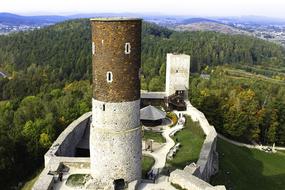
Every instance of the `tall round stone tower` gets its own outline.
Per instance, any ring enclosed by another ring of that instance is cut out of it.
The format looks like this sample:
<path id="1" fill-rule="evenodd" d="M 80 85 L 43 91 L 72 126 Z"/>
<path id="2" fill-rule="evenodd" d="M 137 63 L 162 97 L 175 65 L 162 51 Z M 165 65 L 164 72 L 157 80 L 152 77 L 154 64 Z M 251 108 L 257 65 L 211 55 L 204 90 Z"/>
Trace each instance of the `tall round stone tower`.
<path id="1" fill-rule="evenodd" d="M 98 185 L 98 189 L 111 186 L 113 187 L 141 179 L 141 169 L 142 149 L 141 138 L 140 115 L 140 80 L 141 50 L 141 19 L 113 18 L 107 18 L 101 19 L 91 19 L 92 31 L 92 51 L 93 73 L 93 88 L 92 111 L 92 122 L 90 130 L 90 148 L 91 170 L 92 177 Z"/>

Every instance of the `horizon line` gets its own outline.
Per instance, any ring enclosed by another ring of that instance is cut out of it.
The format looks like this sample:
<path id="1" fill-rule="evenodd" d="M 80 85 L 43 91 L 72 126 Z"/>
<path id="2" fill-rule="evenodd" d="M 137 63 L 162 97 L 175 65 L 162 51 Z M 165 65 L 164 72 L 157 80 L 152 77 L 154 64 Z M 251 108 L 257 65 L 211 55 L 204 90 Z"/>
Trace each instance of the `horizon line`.
<path id="1" fill-rule="evenodd" d="M 21 16 L 60 16 L 67 17 L 79 15 L 98 14 L 117 14 L 115 15 L 124 14 L 138 15 L 145 16 L 159 16 L 164 17 L 162 16 L 181 17 L 191 17 L 220 18 L 226 17 L 231 18 L 253 17 L 259 17 L 275 19 L 284 19 L 285 21 L 285 17 L 278 17 L 262 15 L 251 14 L 239 15 L 195 15 L 187 14 L 189 15 L 183 14 L 172 14 L 174 13 L 169 14 L 157 12 L 140 12 L 136 13 L 132 12 L 75 12 L 72 11 L 68 12 L 57 12 L 59 13 L 53 12 L 40 11 L 30 12 L 14 12 L 0 11 L 0 14 L 6 13 L 11 14 L 13 14 Z"/>

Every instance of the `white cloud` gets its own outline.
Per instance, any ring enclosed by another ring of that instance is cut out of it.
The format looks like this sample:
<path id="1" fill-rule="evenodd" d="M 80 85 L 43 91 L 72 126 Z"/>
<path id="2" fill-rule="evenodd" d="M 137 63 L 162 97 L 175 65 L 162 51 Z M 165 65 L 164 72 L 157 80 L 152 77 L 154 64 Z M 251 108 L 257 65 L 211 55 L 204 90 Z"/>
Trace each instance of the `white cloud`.
<path id="1" fill-rule="evenodd" d="M 91 13 L 100 12 L 135 12 L 143 13 L 147 12 L 168 14 L 185 15 L 222 16 L 254 15 L 259 15 L 279 17 L 285 17 L 285 13 L 284 9 L 285 5 L 285 1 L 281 0 L 204 0 L 0 0 L 0 12 L 8 12 L 32 14 L 40 14 L 44 13 L 55 14 Z"/>

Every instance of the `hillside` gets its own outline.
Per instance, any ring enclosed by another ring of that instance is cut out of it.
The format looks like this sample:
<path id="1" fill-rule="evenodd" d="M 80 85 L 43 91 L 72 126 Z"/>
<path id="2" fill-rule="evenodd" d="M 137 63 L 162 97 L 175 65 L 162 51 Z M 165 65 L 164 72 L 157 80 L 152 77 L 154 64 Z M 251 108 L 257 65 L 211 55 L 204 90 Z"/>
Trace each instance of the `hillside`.
<path id="1" fill-rule="evenodd" d="M 26 75 L 25 80 L 15 82 L 11 81 L 4 85 L 0 86 L 0 99 L 9 99 L 13 97 L 23 97 L 28 94 L 36 94 L 40 91 L 39 87 L 45 83 L 56 85 L 69 81 L 87 79 L 91 79 L 91 47 L 86 44 L 91 44 L 90 24 L 88 19 L 81 19 L 80 20 L 68 21 L 38 30 L 27 32 L 23 32 L 12 34 L 8 36 L 0 36 L 0 65 L 1 71 L 15 78 Z M 264 68 L 275 71 L 285 67 L 284 60 L 285 53 L 283 48 L 275 44 L 248 36 L 240 35 L 228 35 L 212 32 L 179 32 L 167 29 L 153 24 L 143 23 L 142 58 L 142 65 L 143 69 L 142 88 L 150 90 L 163 90 L 163 86 L 165 75 L 165 65 L 166 53 L 170 52 L 183 53 L 191 55 L 191 72 L 200 72 L 206 66 L 214 66 L 228 64 L 237 66 L 240 65 L 250 67 L 262 66 Z M 4 90 L 11 85 L 20 85 L 23 89 Z"/>
<path id="2" fill-rule="evenodd" d="M 223 23 L 230 24 L 240 24 L 257 25 L 263 26 L 266 25 L 285 25 L 285 19 L 279 18 L 269 17 L 261 16 L 257 16 L 251 15 L 253 16 L 249 16 L 231 17 L 227 17 L 213 18 L 216 20 Z"/>
<path id="3" fill-rule="evenodd" d="M 0 24 L 7 25 L 7 26 L 28 25 L 41 25 L 52 24 L 66 20 L 67 20 L 67 17 L 61 16 L 22 16 L 14 14 L 8 13 L 0 13 Z"/>
<path id="4" fill-rule="evenodd" d="M 277 152 L 276 154 L 269 154 L 258 150 L 254 150 L 243 147 L 238 147 L 229 143 L 219 139 L 217 144 L 217 148 L 219 155 L 219 160 L 220 170 L 217 175 L 212 178 L 211 183 L 216 185 L 219 184 L 223 184 L 229 189 L 242 190 L 246 189 L 255 190 L 271 190 L 284 189 L 285 183 L 285 166 L 283 163 L 285 158 L 285 154 L 281 152 Z"/>
<path id="5" fill-rule="evenodd" d="M 216 22 L 207 21 L 204 21 L 200 22 L 194 22 L 190 24 L 182 24 L 175 27 L 175 30 L 180 31 L 211 31 L 218 32 L 226 34 L 239 35 L 247 35 L 251 36 L 252 34 L 248 32 L 234 27 Z"/>
<path id="6" fill-rule="evenodd" d="M 151 78 L 160 74 L 165 68 L 165 57 L 167 52 L 185 53 L 191 55 L 191 68 L 193 72 L 197 72 L 207 64 L 212 66 L 226 64 L 259 65 L 270 65 L 276 67 L 284 64 L 284 49 L 277 45 L 251 37 L 238 35 L 232 36 L 210 32 L 179 32 L 173 31 L 151 24 L 145 23 L 143 26 L 143 39 L 142 58 L 144 74 L 148 83 Z M 90 43 L 90 25 L 86 18 L 81 20 L 69 21 L 58 24 L 39 30 L 28 32 L 22 32 L 5 36 L 0 36 L 0 67 L 5 67 L 7 73 L 17 70 L 26 70 L 32 65 L 49 73 L 49 78 L 53 79 L 56 78 L 62 80 L 78 80 L 90 77 L 90 63 L 91 61 L 90 46 L 86 45 Z"/>

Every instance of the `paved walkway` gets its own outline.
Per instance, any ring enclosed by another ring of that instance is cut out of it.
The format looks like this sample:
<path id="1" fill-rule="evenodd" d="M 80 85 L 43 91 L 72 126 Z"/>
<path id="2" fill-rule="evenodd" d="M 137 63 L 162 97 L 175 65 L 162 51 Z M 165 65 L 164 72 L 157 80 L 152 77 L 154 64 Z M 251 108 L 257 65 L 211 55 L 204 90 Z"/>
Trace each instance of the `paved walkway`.
<path id="1" fill-rule="evenodd" d="M 168 181 L 167 178 L 165 180 L 155 184 L 153 183 L 144 183 L 140 184 L 140 187 L 139 185 L 138 190 L 178 190 L 172 186 Z"/>
<path id="2" fill-rule="evenodd" d="M 238 142 L 230 139 L 226 137 L 221 134 L 218 134 L 218 137 L 228 142 L 237 146 L 250 148 L 251 149 L 255 149 L 262 150 L 262 148 L 268 148 L 268 147 L 272 148 L 272 146 L 268 146 L 256 145 L 252 145 Z M 276 150 L 285 150 L 285 147 L 275 147 Z"/>
<path id="3" fill-rule="evenodd" d="M 175 144 L 175 143 L 170 136 L 173 132 L 176 132 L 182 129 L 183 127 L 183 125 L 177 125 L 171 128 L 167 126 L 165 126 L 163 127 L 164 131 L 163 131 L 162 135 L 166 140 L 165 144 L 159 149 L 158 150 L 154 152 L 144 151 L 143 152 L 144 155 L 148 155 L 154 158 L 155 159 L 155 163 L 152 168 L 153 172 L 155 172 L 157 175 L 158 170 L 160 171 L 165 167 L 166 159 L 167 155 L 170 150 Z"/>
<path id="4" fill-rule="evenodd" d="M 0 77 L 3 77 L 4 78 L 8 76 L 6 75 L 2 72 L 0 70 Z"/>
<path id="5" fill-rule="evenodd" d="M 178 124 L 171 128 L 169 126 L 163 126 L 163 130 L 162 135 L 166 140 L 166 141 L 162 147 L 156 151 L 152 152 L 147 151 L 143 151 L 143 154 L 146 155 L 153 157 L 155 160 L 155 162 L 151 170 L 155 173 L 153 174 L 159 175 L 159 172 L 165 167 L 167 155 L 169 152 L 171 148 L 175 146 L 175 143 L 170 136 L 171 135 L 172 135 L 183 128 L 184 127 L 182 124 Z M 156 179 L 156 183 L 142 183 L 140 184 L 138 189 L 141 190 L 176 190 L 168 181 L 168 177 L 166 176 L 159 176 L 157 180 Z"/>

